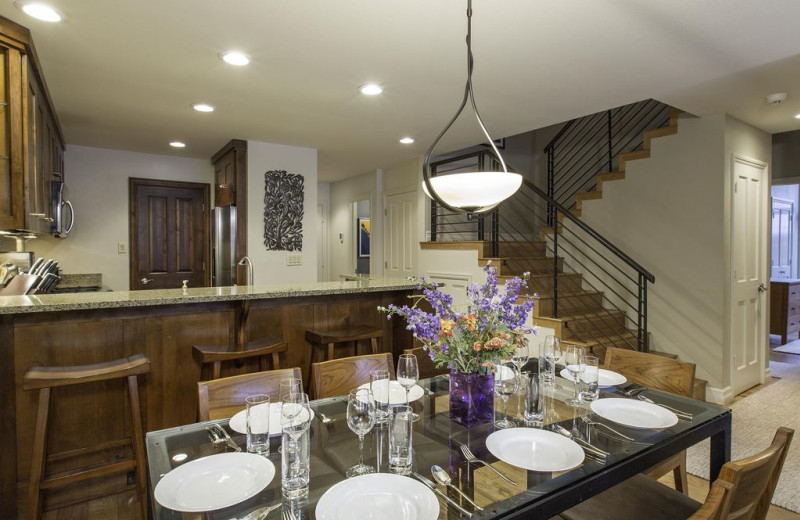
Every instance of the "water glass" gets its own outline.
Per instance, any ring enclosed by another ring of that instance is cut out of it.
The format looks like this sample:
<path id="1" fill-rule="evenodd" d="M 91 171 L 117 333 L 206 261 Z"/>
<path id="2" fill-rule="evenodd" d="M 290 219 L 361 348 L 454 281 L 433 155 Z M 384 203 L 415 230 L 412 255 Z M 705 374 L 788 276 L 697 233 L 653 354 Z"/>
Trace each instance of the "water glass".
<path id="1" fill-rule="evenodd" d="M 412 465 L 412 448 L 413 412 L 410 406 L 406 405 L 394 405 L 390 407 L 389 422 L 389 451 L 388 455 L 390 472 L 401 474 L 406 474 L 410 473 Z"/>
<path id="2" fill-rule="evenodd" d="M 376 418 L 374 397 L 369 389 L 361 389 L 351 390 L 348 397 L 347 414 L 347 423 L 349 428 L 358 435 L 359 441 L 359 463 L 347 469 L 345 474 L 347 478 L 366 474 L 375 473 L 375 468 L 363 463 L 363 438 L 373 428 Z"/>
<path id="3" fill-rule="evenodd" d="M 581 405 L 581 401 L 578 389 L 578 384 L 586 367 L 586 358 L 584 348 L 576 345 L 568 345 L 565 357 L 565 363 L 574 387 L 574 397 L 566 401 L 569 404 L 576 407 Z"/>
<path id="4" fill-rule="evenodd" d="M 495 389 L 495 393 L 504 401 L 504 419 L 495 422 L 495 426 L 499 429 L 512 428 L 516 426 L 516 423 L 508 419 L 507 410 L 509 398 L 516 392 L 518 385 L 518 380 L 515 365 L 512 363 L 503 363 L 496 366 L 497 369 L 494 375 Z"/>
<path id="5" fill-rule="evenodd" d="M 409 392 L 411 388 L 415 386 L 419 378 L 419 366 L 416 356 L 412 354 L 403 354 L 399 357 L 397 369 L 397 381 L 406 390 L 406 404 L 410 406 L 409 399 Z M 419 415 L 413 412 L 413 420 L 415 421 L 419 419 Z"/>
<path id="6" fill-rule="evenodd" d="M 293 430 L 286 430 L 282 431 L 281 470 L 281 483 L 282 493 L 285 498 L 294 499 L 308 495 L 310 470 L 310 433 L 307 429 L 298 435 Z"/>
<path id="7" fill-rule="evenodd" d="M 302 392 L 302 383 L 300 379 L 294 378 L 284 378 L 279 383 L 279 392 L 278 396 L 281 401 L 284 395 L 294 395 Z"/>
<path id="8" fill-rule="evenodd" d="M 376 424 L 384 424 L 388 419 L 388 409 L 390 401 L 390 385 L 389 372 L 386 370 L 375 370 L 370 372 L 370 387 L 375 401 L 376 411 Z"/>
<path id="9" fill-rule="evenodd" d="M 562 351 L 560 337 L 549 335 L 545 339 L 541 346 L 539 359 L 540 373 L 545 374 L 545 383 L 548 388 L 555 388 L 556 384 L 555 374 L 556 364 L 562 357 Z"/>
<path id="10" fill-rule="evenodd" d="M 585 368 L 582 377 L 582 379 L 586 386 L 580 390 L 580 399 L 584 401 L 595 401 L 599 396 L 599 360 L 596 356 L 587 355 L 585 358 Z"/>
<path id="11" fill-rule="evenodd" d="M 268 456 L 270 451 L 269 432 L 270 404 L 270 399 L 269 395 L 263 394 L 254 394 L 246 397 L 246 443 L 248 452 Z"/>
<path id="12" fill-rule="evenodd" d="M 543 384 L 546 378 L 544 373 L 528 372 L 523 372 L 521 378 L 524 384 L 523 390 L 525 398 L 524 401 L 524 411 L 523 415 L 526 425 L 530 423 L 536 423 L 541 426 L 544 416 L 545 396 L 544 398 Z"/>

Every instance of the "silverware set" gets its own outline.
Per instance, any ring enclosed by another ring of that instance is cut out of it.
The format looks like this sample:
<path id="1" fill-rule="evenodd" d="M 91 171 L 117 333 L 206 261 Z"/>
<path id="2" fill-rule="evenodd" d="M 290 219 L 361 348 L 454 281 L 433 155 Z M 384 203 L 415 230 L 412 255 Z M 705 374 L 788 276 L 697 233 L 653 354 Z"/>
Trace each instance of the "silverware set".
<path id="1" fill-rule="evenodd" d="M 581 415 L 580 417 L 583 422 L 590 426 L 600 426 L 605 428 L 609 431 L 621 438 L 627 441 L 635 441 L 635 439 L 623 434 L 609 426 L 601 422 L 595 421 L 591 419 L 586 415 Z"/>
<path id="2" fill-rule="evenodd" d="M 472 514 L 447 495 L 440 491 L 431 480 L 416 472 L 411 472 L 411 475 L 429 488 L 438 496 L 445 500 L 449 506 L 451 506 L 468 518 L 472 516 Z"/>
<path id="3" fill-rule="evenodd" d="M 470 449 L 467 445 L 462 444 L 460 447 L 461 451 L 468 463 L 478 463 L 483 465 L 493 470 L 497 474 L 505 480 L 514 486 L 518 486 L 517 482 L 511 479 L 489 464 L 482 460 L 477 458 Z"/>
<path id="4" fill-rule="evenodd" d="M 693 420 L 693 416 L 692 414 L 669 406 L 664 404 L 658 403 L 652 400 L 641 394 L 638 394 L 638 399 L 645 402 L 659 406 L 668 410 L 674 413 L 679 419 L 689 421 Z"/>
<path id="5" fill-rule="evenodd" d="M 222 444 L 224 444 L 238 452 L 242 451 L 241 447 L 232 439 L 224 428 L 218 422 L 206 427 L 206 429 L 212 441 L 215 446 Z"/>
<path id="6" fill-rule="evenodd" d="M 606 458 L 610 453 L 593 445 L 584 439 L 577 430 L 570 431 L 558 424 L 553 424 L 555 431 L 563 436 L 572 440 L 581 447 L 586 455 L 591 458 L 600 462 L 605 462 Z"/>

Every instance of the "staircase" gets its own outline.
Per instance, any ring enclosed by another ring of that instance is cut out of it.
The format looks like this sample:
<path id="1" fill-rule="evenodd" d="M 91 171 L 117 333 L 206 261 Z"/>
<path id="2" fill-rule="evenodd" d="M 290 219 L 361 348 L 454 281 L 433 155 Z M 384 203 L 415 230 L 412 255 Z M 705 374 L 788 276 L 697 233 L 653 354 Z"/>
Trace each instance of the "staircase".
<path id="1" fill-rule="evenodd" d="M 439 228 L 439 241 L 422 244 L 423 249 L 475 249 L 481 267 L 490 261 L 497 270 L 499 282 L 530 271 L 529 291 L 534 297 L 533 321 L 536 325 L 554 329 L 564 345 L 582 345 L 603 361 L 608 346 L 647 351 L 651 340 L 646 325 L 646 284 L 655 280 L 648 272 L 580 220 L 582 206 L 585 201 L 602 199 L 603 183 L 624 180 L 627 165 L 632 161 L 648 159 L 652 139 L 677 133 L 679 110 L 667 108 L 669 115 L 667 125 L 640 131 L 637 149 L 612 152 L 613 144 L 608 145 L 608 159 L 603 158 L 604 169 L 595 170 L 595 175 L 583 175 L 560 182 L 557 176 L 548 174 L 548 193 L 525 181 L 520 191 L 489 216 L 458 223 L 456 214 L 432 214 L 446 224 Z M 560 135 L 581 135 L 575 130 L 578 123 L 572 122 L 547 146 L 548 165 L 556 165 L 555 150 Z M 464 224 L 477 227 L 474 236 L 482 240 L 440 240 L 448 235 L 445 225 L 453 226 L 452 238 L 462 239 L 465 235 Z M 695 379 L 695 398 L 704 400 L 706 381 Z M 487 161 L 485 151 L 456 158 L 462 165 L 471 155 L 481 155 L 475 163 Z M 570 194 L 562 188 L 567 184 L 582 186 L 582 191 Z M 650 105 L 639 110 L 655 110 Z M 676 357 L 666 353 L 652 353 Z M 568 204 L 561 204 L 556 197 Z"/>

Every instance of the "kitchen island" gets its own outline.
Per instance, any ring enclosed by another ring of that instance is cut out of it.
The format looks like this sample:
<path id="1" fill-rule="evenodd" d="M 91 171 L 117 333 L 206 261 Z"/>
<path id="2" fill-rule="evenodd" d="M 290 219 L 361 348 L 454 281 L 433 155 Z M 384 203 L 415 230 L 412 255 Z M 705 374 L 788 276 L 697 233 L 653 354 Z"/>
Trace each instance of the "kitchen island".
<path id="1" fill-rule="evenodd" d="M 281 358 L 282 367 L 300 367 L 307 385 L 313 353 L 304 333 L 309 329 L 362 323 L 384 329 L 380 349 L 394 354 L 395 358 L 411 345 L 411 337 L 401 320 L 388 320 L 376 308 L 393 303 L 405 303 L 415 284 L 403 278 L 281 285 L 107 292 L 0 297 L 0 404 L 4 416 L 0 428 L 0 479 L 0 518 L 16 518 L 16 504 L 25 494 L 36 413 L 37 393 L 22 391 L 22 376 L 28 367 L 39 365 L 85 365 L 143 353 L 151 360 L 151 373 L 139 379 L 145 429 L 151 431 L 194 422 L 197 418 L 197 382 L 210 376 L 192 356 L 192 345 L 236 344 L 242 335 L 251 340 L 268 335 L 282 336 L 290 348 Z M 76 457 L 49 462 L 49 471 L 65 470 L 116 457 L 123 449 L 114 445 L 96 448 L 129 430 L 122 383 L 93 383 L 58 389 L 54 394 L 49 427 L 48 453 L 74 450 Z M 44 505 L 48 509 L 127 489 L 125 473 L 97 482 L 89 482 L 49 493 Z M 223 369 L 223 375 L 258 371 L 257 360 L 253 359 L 239 366 L 229 363 Z M 350 355 L 349 347 L 342 346 L 336 357 Z"/>

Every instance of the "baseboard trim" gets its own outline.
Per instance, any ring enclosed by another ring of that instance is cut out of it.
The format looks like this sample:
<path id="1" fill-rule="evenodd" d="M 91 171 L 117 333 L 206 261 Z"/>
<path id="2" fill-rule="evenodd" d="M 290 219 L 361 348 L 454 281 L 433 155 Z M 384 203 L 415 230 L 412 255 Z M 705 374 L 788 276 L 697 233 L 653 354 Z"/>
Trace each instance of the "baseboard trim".
<path id="1" fill-rule="evenodd" d="M 732 388 L 730 385 L 723 388 L 719 388 L 708 386 L 706 388 L 706 401 L 710 403 L 724 405 L 732 402 L 734 397 Z"/>
<path id="2" fill-rule="evenodd" d="M 765 370 L 765 381 L 767 381 L 771 376 L 772 378 L 771 373 L 772 375 L 771 367 L 767 366 L 767 367 Z"/>

